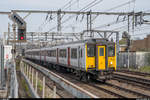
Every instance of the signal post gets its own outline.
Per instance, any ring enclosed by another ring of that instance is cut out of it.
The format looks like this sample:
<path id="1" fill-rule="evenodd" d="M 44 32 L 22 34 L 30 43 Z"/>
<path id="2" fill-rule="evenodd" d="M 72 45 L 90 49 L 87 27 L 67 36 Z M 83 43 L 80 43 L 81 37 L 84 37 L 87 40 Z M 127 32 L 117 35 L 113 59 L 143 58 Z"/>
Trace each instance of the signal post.
<path id="1" fill-rule="evenodd" d="M 16 46 L 15 47 L 16 43 L 16 42 L 20 43 L 20 47 L 21 46 L 21 42 L 26 42 L 26 23 L 23 18 L 19 16 L 16 12 L 13 11 L 9 16 L 10 19 L 14 22 L 13 27 L 14 36 L 14 40 L 10 42 L 13 42 L 14 46 L 12 51 L 13 53 L 13 58 L 15 58 Z M 16 38 L 16 28 L 15 24 L 17 24 L 17 28 L 18 32 L 17 30 L 18 35 L 17 36 L 17 41 Z"/>

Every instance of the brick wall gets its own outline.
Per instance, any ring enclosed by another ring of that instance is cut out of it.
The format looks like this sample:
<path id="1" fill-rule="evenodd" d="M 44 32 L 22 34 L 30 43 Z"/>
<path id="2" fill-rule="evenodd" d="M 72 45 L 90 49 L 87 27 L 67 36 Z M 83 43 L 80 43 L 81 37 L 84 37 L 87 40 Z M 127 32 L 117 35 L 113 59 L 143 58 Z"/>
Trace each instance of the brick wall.
<path id="1" fill-rule="evenodd" d="M 131 51 L 145 51 L 146 49 L 146 51 L 149 50 L 150 50 L 150 35 L 147 36 L 147 37 L 142 40 L 133 40 L 131 46 Z"/>
<path id="2" fill-rule="evenodd" d="M 147 42 L 148 46 L 148 50 L 150 51 L 150 35 L 148 35 L 147 38 L 148 38 Z"/>

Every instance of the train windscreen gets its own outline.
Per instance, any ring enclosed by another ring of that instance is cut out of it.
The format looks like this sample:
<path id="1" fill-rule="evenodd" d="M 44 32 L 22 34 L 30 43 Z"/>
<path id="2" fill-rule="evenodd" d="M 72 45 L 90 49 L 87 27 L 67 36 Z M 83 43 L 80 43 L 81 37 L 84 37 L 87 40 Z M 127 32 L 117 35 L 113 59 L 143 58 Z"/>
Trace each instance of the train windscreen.
<path id="1" fill-rule="evenodd" d="M 108 56 L 110 57 L 115 56 L 115 47 L 113 46 L 109 46 L 108 49 Z"/>
<path id="2" fill-rule="evenodd" d="M 88 46 L 87 49 L 87 53 L 88 57 L 92 57 L 95 56 L 95 50 L 94 46 L 90 45 L 92 46 Z"/>

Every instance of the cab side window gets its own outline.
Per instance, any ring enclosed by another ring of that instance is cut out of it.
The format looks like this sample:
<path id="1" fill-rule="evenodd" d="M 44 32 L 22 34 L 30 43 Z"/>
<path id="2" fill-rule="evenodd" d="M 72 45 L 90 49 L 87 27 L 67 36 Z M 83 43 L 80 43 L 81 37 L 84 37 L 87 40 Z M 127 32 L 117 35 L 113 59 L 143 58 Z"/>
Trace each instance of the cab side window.
<path id="1" fill-rule="evenodd" d="M 72 48 L 71 51 L 71 58 L 76 59 L 77 59 L 77 48 Z"/>
<path id="2" fill-rule="evenodd" d="M 98 56 L 104 56 L 104 48 L 100 48 L 99 52 L 100 51 L 100 53 L 99 53 L 100 55 Z"/>

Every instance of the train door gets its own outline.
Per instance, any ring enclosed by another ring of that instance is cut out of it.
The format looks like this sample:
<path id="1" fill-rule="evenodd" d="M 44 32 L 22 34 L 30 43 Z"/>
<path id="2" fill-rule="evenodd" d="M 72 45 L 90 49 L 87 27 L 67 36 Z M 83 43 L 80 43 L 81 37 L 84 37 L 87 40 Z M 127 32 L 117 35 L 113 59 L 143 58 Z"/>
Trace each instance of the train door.
<path id="1" fill-rule="evenodd" d="M 68 66 L 70 66 L 70 47 L 68 47 Z"/>
<path id="2" fill-rule="evenodd" d="M 105 65 L 106 61 L 105 63 L 105 55 L 106 57 L 105 53 L 106 55 L 105 50 L 106 49 L 105 46 L 98 46 L 98 69 L 100 70 L 104 70 L 105 68 L 106 63 Z"/>

